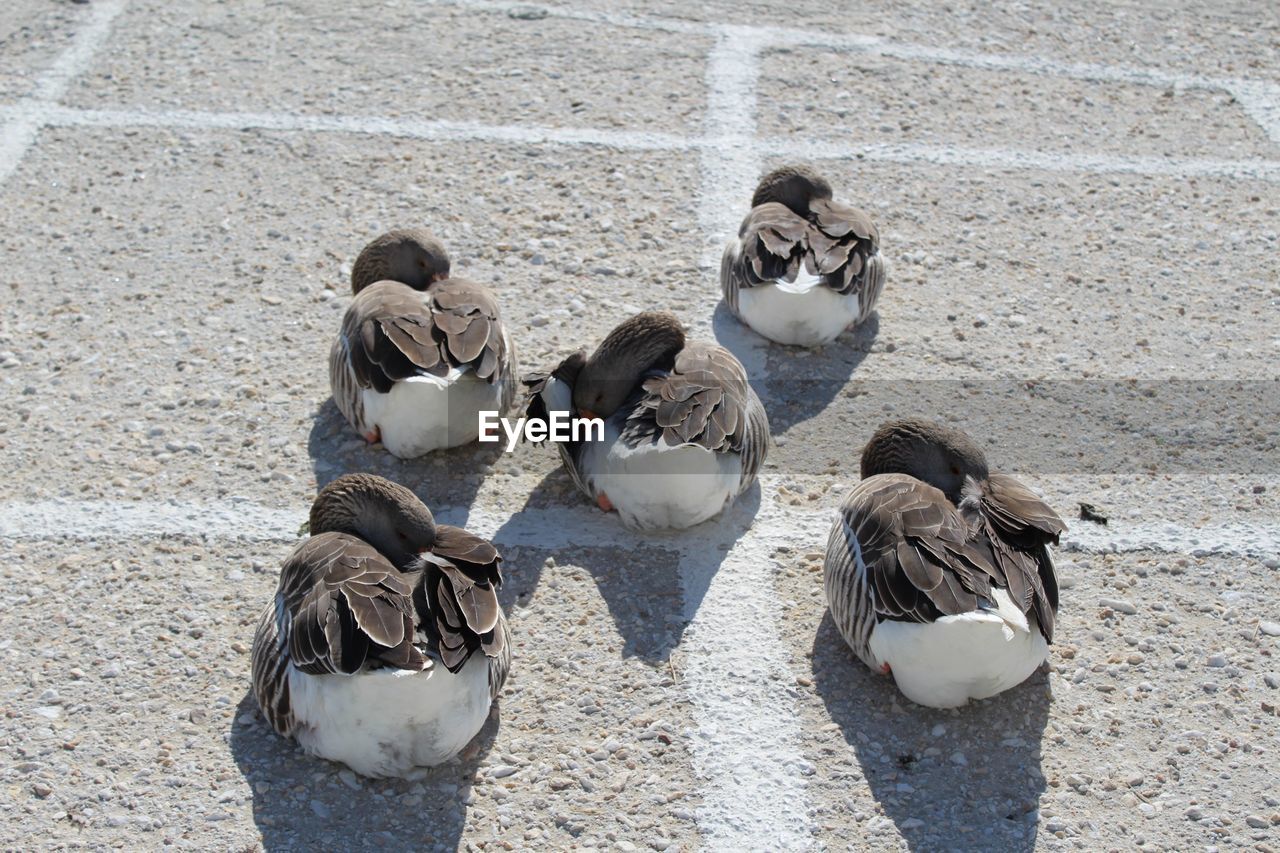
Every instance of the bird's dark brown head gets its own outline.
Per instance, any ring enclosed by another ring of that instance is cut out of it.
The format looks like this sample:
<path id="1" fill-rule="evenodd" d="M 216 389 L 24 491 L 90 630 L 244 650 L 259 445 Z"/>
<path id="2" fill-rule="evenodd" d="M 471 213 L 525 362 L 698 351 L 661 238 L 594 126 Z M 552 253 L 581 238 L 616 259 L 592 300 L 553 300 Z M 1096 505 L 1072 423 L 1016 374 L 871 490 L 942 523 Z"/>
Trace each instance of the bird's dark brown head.
<path id="1" fill-rule="evenodd" d="M 765 175 L 760 181 L 752 199 L 753 207 L 769 202 L 781 203 L 802 218 L 808 215 L 810 202 L 815 199 L 831 199 L 832 189 L 829 183 L 812 169 L 806 166 L 791 165 L 778 168 Z"/>
<path id="2" fill-rule="evenodd" d="M 883 424 L 874 434 L 862 452 L 861 477 L 866 478 L 877 474 L 898 473 L 912 476 L 939 489 L 954 503 L 959 504 L 967 477 L 980 483 L 986 480 L 989 473 L 986 458 L 981 450 L 964 432 L 922 419 L 904 419 Z"/>
<path id="3" fill-rule="evenodd" d="M 685 345 L 685 332 L 678 319 L 668 312 L 642 312 L 628 319 L 614 329 L 582 366 L 574 385 L 573 406 L 585 416 L 607 418 L 617 410 L 640 381 L 646 371 L 670 361 Z"/>
<path id="4" fill-rule="evenodd" d="M 313 503 L 310 515 L 310 531 L 312 535 L 328 532 L 341 532 L 358 537 L 374 547 L 396 566 L 403 569 L 434 544 L 436 539 L 436 527 L 431 512 L 408 488 L 381 477 L 369 474 L 348 474 L 336 479 L 321 490 Z"/>
<path id="5" fill-rule="evenodd" d="M 580 350 L 565 358 L 551 373 L 556 379 L 567 383 L 571 386 L 575 385 L 587 360 L 586 350 Z"/>
<path id="6" fill-rule="evenodd" d="M 371 242 L 362 250 L 352 267 L 351 282 L 353 294 L 378 281 L 387 280 L 398 281 L 420 291 L 425 290 L 434 283 L 449 278 L 451 264 L 448 254 L 441 243 L 427 229 L 397 229 L 382 235 Z"/>

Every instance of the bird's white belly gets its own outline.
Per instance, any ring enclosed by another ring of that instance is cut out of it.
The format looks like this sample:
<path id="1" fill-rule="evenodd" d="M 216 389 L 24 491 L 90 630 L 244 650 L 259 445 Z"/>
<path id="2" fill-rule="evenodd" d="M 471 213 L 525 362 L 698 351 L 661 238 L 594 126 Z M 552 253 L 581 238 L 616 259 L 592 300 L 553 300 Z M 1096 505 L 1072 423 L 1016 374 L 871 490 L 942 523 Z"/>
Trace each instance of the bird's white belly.
<path id="1" fill-rule="evenodd" d="M 371 388 L 362 390 L 365 421 L 370 427 L 378 427 L 383 445 L 397 457 L 412 458 L 437 449 L 465 444 L 478 439 L 478 413 L 482 410 L 500 411 L 503 390 L 501 381 L 490 383 L 477 378 L 469 370 L 444 379 L 432 376 L 420 376 L 397 381 L 388 393 L 382 394 Z"/>
<path id="2" fill-rule="evenodd" d="M 820 279 L 809 275 L 802 270 L 794 283 L 780 282 L 742 288 L 738 294 L 738 312 L 751 328 L 766 338 L 788 345 L 813 346 L 829 343 L 854 322 L 859 315 L 860 304 L 857 294 L 840 295 L 820 283 Z"/>
<path id="3" fill-rule="evenodd" d="M 871 633 L 869 647 L 878 664 L 888 663 L 899 689 L 909 699 L 921 705 L 943 708 L 960 706 L 971 700 L 993 696 L 1020 683 L 1032 674 L 1047 657 L 1048 647 L 1034 616 L 1022 617 L 1002 589 L 994 592 L 1000 611 L 982 611 L 943 617 L 932 623 L 885 621 L 878 623 Z"/>
<path id="4" fill-rule="evenodd" d="M 456 675 L 440 664 L 424 672 L 384 669 L 351 675 L 302 673 L 291 666 L 287 677 L 296 724 L 295 739 L 307 752 L 341 763 L 366 776 L 408 776 L 413 770 L 443 763 L 458 753 L 482 728 L 490 707 L 488 658 L 476 652 Z"/>
<path id="5" fill-rule="evenodd" d="M 721 511 L 738 493 L 741 483 L 741 460 L 737 453 L 717 453 L 695 446 L 670 447 L 660 442 L 634 449 L 627 448 L 618 440 L 618 431 L 612 423 L 606 423 L 605 441 L 586 444 L 581 459 L 581 470 L 584 480 L 595 493 L 606 495 L 626 525 L 633 528 L 685 528 L 707 520 Z"/>

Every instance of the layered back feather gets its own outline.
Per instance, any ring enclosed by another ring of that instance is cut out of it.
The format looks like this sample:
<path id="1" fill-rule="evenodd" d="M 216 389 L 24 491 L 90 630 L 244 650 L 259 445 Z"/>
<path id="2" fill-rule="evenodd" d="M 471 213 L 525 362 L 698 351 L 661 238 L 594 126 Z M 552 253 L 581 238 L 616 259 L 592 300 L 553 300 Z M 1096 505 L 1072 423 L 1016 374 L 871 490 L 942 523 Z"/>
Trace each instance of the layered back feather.
<path id="1" fill-rule="evenodd" d="M 766 411 L 748 381 L 744 367 L 730 351 L 716 345 L 689 343 L 676 353 L 669 370 L 654 370 L 635 387 L 619 410 L 622 421 L 620 440 L 630 447 L 660 441 L 670 446 L 695 445 L 716 452 L 740 453 L 742 473 L 739 492 L 749 488 L 767 456 L 770 432 Z M 526 375 L 523 381 L 528 395 L 526 417 L 546 419 L 551 411 L 572 409 L 568 395 L 559 405 L 549 398 L 553 379 L 571 393 L 586 360 L 584 351 L 565 359 L 554 371 Z M 593 496 L 579 467 L 583 444 L 569 441 L 555 444 L 564 464 L 578 489 L 589 497 Z"/>
<path id="2" fill-rule="evenodd" d="M 468 280 L 453 279 L 436 283 L 423 293 L 396 281 L 381 281 L 363 288 L 352 300 L 330 354 L 330 381 L 335 404 L 357 431 L 367 432 L 361 391 L 369 389 L 388 394 L 396 382 L 417 376 L 446 377 L 465 368 L 487 383 L 503 382 L 502 412 L 509 410 L 515 396 L 515 352 L 501 324 L 497 299 L 489 289 Z"/>

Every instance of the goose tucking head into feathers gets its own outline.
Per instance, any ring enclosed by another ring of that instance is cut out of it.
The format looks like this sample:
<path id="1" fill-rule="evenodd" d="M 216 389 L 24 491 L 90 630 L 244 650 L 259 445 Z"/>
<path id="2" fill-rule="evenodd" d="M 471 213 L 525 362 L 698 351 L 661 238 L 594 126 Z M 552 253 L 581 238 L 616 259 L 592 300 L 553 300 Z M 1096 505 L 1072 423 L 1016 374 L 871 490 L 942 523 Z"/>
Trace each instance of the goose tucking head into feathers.
<path id="1" fill-rule="evenodd" d="M 675 316 L 666 312 L 643 312 L 635 315 L 615 328 L 586 360 L 576 378 L 573 393 L 573 405 L 587 417 L 608 417 L 617 411 L 638 386 L 646 373 L 651 370 L 669 369 L 674 357 L 686 345 L 684 328 Z"/>
<path id="2" fill-rule="evenodd" d="M 506 622 L 497 598 L 501 558 L 492 544 L 461 529 L 441 524 L 409 489 L 372 474 L 343 475 L 320 491 L 311 509 L 311 537 L 298 544 L 283 564 L 275 597 L 262 612 L 252 648 L 253 690 L 265 717 L 278 734 L 296 739 L 308 752 L 341 762 L 368 776 L 404 776 L 420 767 L 438 764 L 456 754 L 480 729 L 510 667 L 511 648 Z"/>
<path id="3" fill-rule="evenodd" d="M 952 503 L 960 504 L 965 484 L 984 482 L 989 475 L 987 460 L 982 450 L 963 432 L 924 419 L 904 419 L 882 425 L 863 449 L 860 472 L 862 480 L 878 474 L 898 473 L 909 475 L 942 491 Z"/>
<path id="4" fill-rule="evenodd" d="M 727 244 L 721 261 L 721 287 L 727 306 L 734 315 L 766 338 L 788 345 L 816 346 L 829 343 L 848 327 L 866 322 L 883 289 L 887 267 L 879 251 L 879 233 L 867 212 L 835 200 L 830 183 L 807 166 L 789 165 L 774 170 L 761 178 L 736 238 Z"/>
<path id="5" fill-rule="evenodd" d="M 915 702 L 935 707 L 955 707 L 972 699 L 989 697 L 1023 681 L 1043 662 L 1053 635 L 1058 603 L 1058 586 L 1049 548 L 1065 528 L 1058 516 L 1033 492 L 1008 475 L 990 472 L 983 451 L 964 433 L 920 418 L 888 422 L 877 430 L 861 455 L 862 480 L 847 494 L 829 537 L 824 569 L 825 594 L 835 624 L 856 655 L 875 671 L 891 672 L 902 692 Z"/>
<path id="6" fill-rule="evenodd" d="M 730 351 L 716 345 L 687 340 L 685 330 L 672 314 L 643 311 L 617 326 L 588 358 L 584 349 L 570 356 L 551 371 L 531 374 L 523 380 L 529 392 L 527 416 L 545 420 L 549 412 L 570 412 L 604 421 L 604 440 L 555 442 L 557 450 L 576 486 L 607 512 L 616 510 L 625 524 L 636 529 L 689 527 L 716 515 L 752 484 L 768 450 L 769 437 L 768 418 L 747 379 L 745 368 Z"/>

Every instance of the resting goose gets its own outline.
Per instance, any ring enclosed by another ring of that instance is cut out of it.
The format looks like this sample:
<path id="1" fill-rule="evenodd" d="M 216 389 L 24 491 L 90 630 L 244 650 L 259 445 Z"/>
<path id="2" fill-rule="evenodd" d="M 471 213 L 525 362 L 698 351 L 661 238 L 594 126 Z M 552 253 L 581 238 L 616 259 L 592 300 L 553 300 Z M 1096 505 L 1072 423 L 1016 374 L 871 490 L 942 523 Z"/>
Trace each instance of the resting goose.
<path id="1" fill-rule="evenodd" d="M 752 198 L 752 208 L 741 225 L 738 238 L 727 245 L 721 261 L 721 284 L 725 302 L 734 315 L 762 336 L 782 344 L 816 346 L 830 342 L 851 325 L 864 323 L 874 308 L 885 283 L 886 265 L 879 253 L 879 233 L 865 212 L 833 200 L 831 184 L 807 167 L 786 166 L 763 176 Z"/>
<path id="2" fill-rule="evenodd" d="M 396 457 L 407 458 L 477 440 L 479 411 L 506 412 L 516 393 L 514 349 L 500 319 L 497 301 L 490 289 L 465 279 L 449 278 L 450 261 L 443 247 L 428 231 L 417 229 L 392 231 L 372 241 L 359 255 L 350 274 L 354 297 L 330 353 L 330 383 L 335 404 L 353 426 L 370 444 L 379 441 Z"/>
<path id="3" fill-rule="evenodd" d="M 646 311 L 627 320 L 612 331 L 589 358 L 580 350 L 549 373 L 532 374 L 524 380 L 530 394 L 527 416 L 545 419 L 551 411 L 604 419 L 604 440 L 556 443 L 562 459 L 578 488 L 606 511 L 616 510 L 626 525 L 635 528 L 686 528 L 713 517 L 752 484 L 768 450 L 769 427 L 764 409 L 747 380 L 745 369 L 731 353 L 720 346 L 687 341 L 684 330 L 673 314 Z"/>
<path id="4" fill-rule="evenodd" d="M 989 472 L 984 454 L 966 434 L 925 420 L 903 420 L 882 425 L 862 452 L 861 481 L 846 496 L 829 538 L 824 568 L 826 598 L 836 625 L 857 656 L 872 669 L 892 674 L 902 692 L 917 704 L 945 708 L 992 696 L 1025 680 L 1046 658 L 1058 604 L 1058 586 L 1048 547 L 1066 528 L 1059 516 L 1030 490 L 1009 476 Z"/>
<path id="5" fill-rule="evenodd" d="M 431 513 L 409 489 L 377 476 L 353 473 L 339 478 L 320 491 L 310 511 L 310 537 L 296 547 L 283 564 L 276 594 L 259 619 L 252 652 L 253 692 L 266 719 L 281 736 L 294 738 L 309 753 L 343 763 L 367 777 L 409 776 L 415 769 L 437 765 L 456 755 L 480 730 L 509 670 L 511 653 L 508 627 L 497 598 L 501 558 L 491 544 L 460 529 L 435 523 Z"/>

